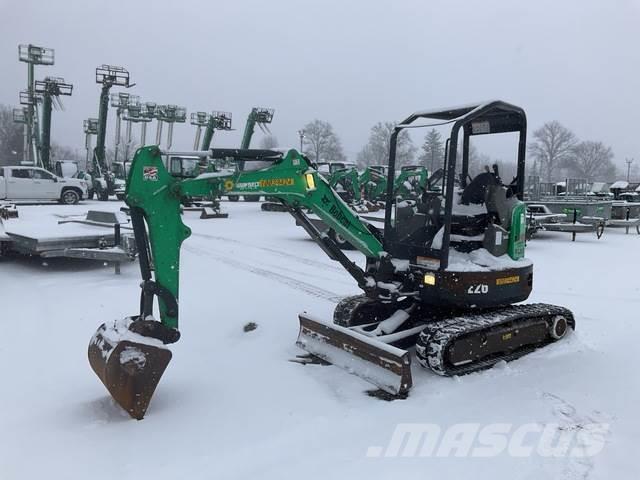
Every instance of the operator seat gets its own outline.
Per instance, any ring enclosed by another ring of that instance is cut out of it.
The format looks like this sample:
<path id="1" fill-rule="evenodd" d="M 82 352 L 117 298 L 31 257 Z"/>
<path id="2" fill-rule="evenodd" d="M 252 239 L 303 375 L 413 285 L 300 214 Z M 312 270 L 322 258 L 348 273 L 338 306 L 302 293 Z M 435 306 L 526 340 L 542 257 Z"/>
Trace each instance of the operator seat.
<path id="1" fill-rule="evenodd" d="M 462 213 L 456 213 L 455 208 L 452 214 L 451 233 L 457 235 L 472 237 L 483 234 L 489 222 L 490 215 L 488 210 L 484 210 L 483 213 L 466 214 Z M 499 185 L 496 176 L 492 173 L 487 171 L 478 175 L 466 186 L 461 195 L 460 204 L 467 206 L 472 205 L 485 205 L 490 187 Z"/>
<path id="2" fill-rule="evenodd" d="M 488 211 L 496 223 L 506 230 L 511 229 L 512 213 L 514 208 L 519 202 L 518 198 L 514 195 L 510 195 L 510 188 L 500 185 L 495 185 L 488 188 L 486 203 Z"/>
<path id="3" fill-rule="evenodd" d="M 488 189 L 499 184 L 495 174 L 487 171 L 478 175 L 467 185 L 462 194 L 461 203 L 465 205 L 474 204 L 481 204 L 485 203 Z"/>

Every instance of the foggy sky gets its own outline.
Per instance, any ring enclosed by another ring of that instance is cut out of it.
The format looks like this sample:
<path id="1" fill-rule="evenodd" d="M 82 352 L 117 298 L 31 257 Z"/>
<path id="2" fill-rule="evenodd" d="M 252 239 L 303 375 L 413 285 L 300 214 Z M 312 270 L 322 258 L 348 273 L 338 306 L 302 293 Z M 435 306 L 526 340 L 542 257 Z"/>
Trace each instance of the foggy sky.
<path id="1" fill-rule="evenodd" d="M 353 159 L 367 140 L 370 127 L 378 121 L 399 120 L 416 110 L 498 98 L 520 105 L 528 112 L 529 133 L 546 121 L 557 120 L 573 130 L 580 139 L 600 140 L 612 146 L 619 166 L 630 156 L 640 163 L 640 123 L 638 26 L 640 22 L 640 0 L 485 0 L 481 1 L 423 0 L 370 1 L 326 0 L 309 2 L 300 0 L 150 1 L 0 0 L 0 103 L 18 105 L 18 92 L 26 87 L 26 64 L 18 62 L 17 47 L 20 42 L 55 48 L 56 65 L 36 68 L 36 77 L 61 76 L 74 85 L 73 97 L 64 97 L 65 112 L 54 112 L 53 141 L 83 149 L 82 120 L 97 116 L 99 88 L 95 83 L 95 67 L 103 63 L 124 66 L 137 86 L 129 90 L 144 100 L 185 105 L 189 110 L 231 110 L 236 131 L 217 133 L 216 146 L 238 146 L 246 116 L 253 105 L 276 108 L 272 131 L 283 146 L 298 146 L 296 130 L 315 117 L 331 122 L 342 140 L 347 156 Z M 175 126 L 174 149 L 191 149 L 196 127 L 187 124 Z M 155 121 L 146 138 L 155 137 Z M 499 145 L 488 154 L 502 155 Z M 110 133 L 114 122 L 114 114 L 109 117 Z"/>

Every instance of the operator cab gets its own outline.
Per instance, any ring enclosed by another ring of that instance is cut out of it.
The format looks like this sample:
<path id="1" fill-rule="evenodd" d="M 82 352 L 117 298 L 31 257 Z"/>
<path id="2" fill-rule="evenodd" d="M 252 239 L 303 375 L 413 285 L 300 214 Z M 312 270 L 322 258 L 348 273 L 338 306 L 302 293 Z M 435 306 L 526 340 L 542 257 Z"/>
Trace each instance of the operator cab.
<path id="1" fill-rule="evenodd" d="M 395 177 L 395 147 L 398 134 L 418 119 L 453 122 L 450 138 L 447 142 L 444 170 L 433 175 L 421 199 L 415 202 L 409 201 L 399 202 L 387 197 L 384 238 L 385 248 L 393 257 L 406 259 L 418 265 L 423 258 L 425 264 L 440 270 L 448 269 L 452 251 L 467 253 L 484 249 L 495 258 L 508 254 L 514 261 L 522 258 L 524 250 L 524 232 L 520 221 L 524 218 L 525 207 L 522 202 L 526 129 L 526 117 L 524 111 L 518 107 L 499 101 L 441 111 L 419 112 L 410 116 L 397 126 L 392 136 L 388 176 L 390 183 Z M 497 166 L 487 167 L 472 179 L 469 174 L 469 149 L 471 136 L 491 134 L 513 132 L 519 134 L 517 177 L 507 186 L 502 183 Z M 457 162 L 459 135 L 462 139 L 461 162 Z M 460 173 L 456 176 L 456 163 L 460 164 Z"/>
<path id="2" fill-rule="evenodd" d="M 377 173 L 384 175 L 387 175 L 388 170 L 388 166 L 386 165 L 371 165 L 369 168 Z"/>
<path id="3" fill-rule="evenodd" d="M 171 155 L 166 160 L 169 172 L 173 176 L 181 178 L 195 178 L 202 172 L 201 170 L 202 162 L 201 157 L 197 156 L 181 155 Z M 204 164 L 206 167 L 206 158 Z"/>
<path id="4" fill-rule="evenodd" d="M 115 176 L 115 178 L 119 179 L 126 180 L 131 166 L 131 162 L 124 161 L 126 162 L 112 162 L 112 171 Z"/>

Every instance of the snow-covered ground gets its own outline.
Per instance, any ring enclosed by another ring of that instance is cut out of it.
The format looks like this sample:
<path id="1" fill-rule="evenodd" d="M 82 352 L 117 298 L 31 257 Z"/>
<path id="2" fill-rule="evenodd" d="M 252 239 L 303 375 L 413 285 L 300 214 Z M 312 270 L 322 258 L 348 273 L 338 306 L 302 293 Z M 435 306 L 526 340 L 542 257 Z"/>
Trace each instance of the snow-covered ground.
<path id="1" fill-rule="evenodd" d="M 174 355 L 143 421 L 134 421 L 114 403 L 90 368 L 85 354 L 91 335 L 102 322 L 137 312 L 139 274 L 137 264 L 125 265 L 120 276 L 101 264 L 67 260 L 9 259 L 0 261 L 0 315 L 3 333 L 0 342 L 0 479 L 62 478 L 67 479 L 343 479 L 429 478 L 556 479 L 634 478 L 635 456 L 640 439 L 640 381 L 634 356 L 639 336 L 640 282 L 640 236 L 608 229 L 602 239 L 583 235 L 573 244 L 568 234 L 544 233 L 529 244 L 527 252 L 536 265 L 532 301 L 556 303 L 573 309 L 579 329 L 566 340 L 512 363 L 460 378 L 440 378 L 413 365 L 414 387 L 408 399 L 387 402 L 365 395 L 371 385 L 332 366 L 299 365 L 288 361 L 301 353 L 294 344 L 298 329 L 297 313 L 304 310 L 329 318 L 338 298 L 359 292 L 349 275 L 324 255 L 286 213 L 262 213 L 258 203 L 224 203 L 229 219 L 199 220 L 197 212 L 186 212 L 184 220 L 194 231 L 183 247 L 180 308 L 182 338 L 172 349 Z M 586 423 L 607 423 L 610 429 L 602 452 L 592 457 L 499 454 L 483 458 L 465 456 L 368 458 L 369 447 L 387 446 L 398 423 L 438 424 L 442 429 L 461 423 L 477 424 L 556 425 L 559 431 L 580 431 Z M 119 209 L 120 202 L 88 203 L 76 206 L 26 206 L 19 209 L 23 219 L 85 212 L 88 208 Z M 256 321 L 258 329 L 245 334 L 242 326 Z M 359 253 L 348 252 L 353 259 L 363 260 Z"/>

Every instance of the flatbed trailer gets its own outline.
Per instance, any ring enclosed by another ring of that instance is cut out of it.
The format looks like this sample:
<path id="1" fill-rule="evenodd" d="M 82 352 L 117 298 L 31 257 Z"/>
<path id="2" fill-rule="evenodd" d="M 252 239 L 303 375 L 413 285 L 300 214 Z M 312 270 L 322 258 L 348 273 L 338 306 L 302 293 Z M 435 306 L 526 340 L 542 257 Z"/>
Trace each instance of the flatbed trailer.
<path id="1" fill-rule="evenodd" d="M 120 265 L 134 260 L 136 252 L 134 239 L 130 227 L 121 224 L 120 219 L 112 212 L 89 211 L 85 218 L 67 219 L 59 221 L 55 229 L 50 228 L 42 229 L 38 224 L 15 221 L 5 221 L 0 232 L 0 240 L 3 254 L 14 253 L 24 255 L 39 256 L 43 258 L 70 258 L 103 261 L 114 265 L 114 270 L 116 274 L 120 272 Z"/>

